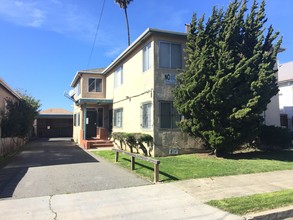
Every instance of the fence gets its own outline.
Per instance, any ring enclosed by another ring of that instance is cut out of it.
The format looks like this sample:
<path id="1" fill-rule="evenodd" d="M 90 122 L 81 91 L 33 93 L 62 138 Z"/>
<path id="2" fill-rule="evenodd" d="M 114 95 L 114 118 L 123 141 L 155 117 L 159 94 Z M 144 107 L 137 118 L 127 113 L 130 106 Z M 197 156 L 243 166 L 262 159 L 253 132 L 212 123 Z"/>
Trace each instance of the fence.
<path id="1" fill-rule="evenodd" d="M 12 137 L 2 138 L 0 136 L 0 156 L 4 156 L 16 151 L 19 147 L 23 146 L 26 142 L 24 139 L 15 137 L 13 139 Z"/>

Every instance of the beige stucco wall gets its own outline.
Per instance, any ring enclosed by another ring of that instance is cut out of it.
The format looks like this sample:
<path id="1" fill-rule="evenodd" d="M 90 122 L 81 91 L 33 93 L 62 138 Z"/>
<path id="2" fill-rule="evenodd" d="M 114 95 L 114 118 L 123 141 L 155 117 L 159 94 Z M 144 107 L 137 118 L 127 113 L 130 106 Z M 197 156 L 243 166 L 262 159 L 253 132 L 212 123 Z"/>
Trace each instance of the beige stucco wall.
<path id="1" fill-rule="evenodd" d="M 114 93 L 114 74 L 110 74 L 106 76 L 106 99 L 113 99 Z"/>
<path id="2" fill-rule="evenodd" d="M 154 137 L 154 150 L 152 153 L 153 156 L 164 156 L 169 155 L 169 149 L 177 149 L 179 154 L 186 153 L 191 153 L 202 149 L 202 143 L 197 139 L 195 139 L 182 132 L 178 129 L 160 129 L 159 106 L 159 101 L 172 101 L 173 97 L 172 90 L 174 86 L 165 84 L 165 74 L 177 74 L 179 70 L 173 69 L 164 69 L 158 68 L 159 57 L 158 54 L 159 42 L 162 41 L 182 44 L 182 49 L 185 44 L 185 37 L 171 37 L 168 35 L 162 35 L 154 36 L 154 35 L 146 40 L 136 50 L 119 62 L 107 76 L 107 98 L 113 98 L 113 110 L 123 108 L 122 128 L 113 127 L 113 132 L 138 132 L 150 134 Z M 142 115 L 141 108 L 142 103 L 145 103 L 148 102 L 152 104 L 152 124 L 151 129 L 143 129 L 141 126 Z M 147 71 L 143 73 L 143 54 L 142 50 L 150 41 L 152 54 L 151 63 L 151 68 Z M 114 71 L 121 65 L 123 65 L 123 84 L 117 88 L 114 88 Z M 184 64 L 184 56 L 182 56 L 182 64 Z M 147 91 L 152 91 L 141 95 L 139 95 Z M 111 83 L 113 90 L 109 89 L 112 87 L 108 83 Z M 138 96 L 131 98 L 126 97 Z M 114 94 L 110 94 L 112 90 Z"/>
<path id="3" fill-rule="evenodd" d="M 154 101 L 155 105 L 154 114 L 155 114 L 154 121 L 155 126 L 154 127 L 155 156 L 166 156 L 172 154 L 180 154 L 197 152 L 203 150 L 203 146 L 201 141 L 190 136 L 185 133 L 181 132 L 180 129 L 161 129 L 160 126 L 160 116 L 159 118 L 160 110 L 160 101 L 173 101 L 174 97 L 172 91 L 176 85 L 169 85 L 165 83 L 165 74 L 176 74 L 180 73 L 180 70 L 174 69 L 167 69 L 159 67 L 159 45 L 160 41 L 164 41 L 181 44 L 183 50 L 186 42 L 184 36 L 180 39 L 172 37 L 168 37 L 156 36 L 155 39 L 155 58 L 156 56 L 155 65 L 155 71 L 154 75 L 155 85 Z M 184 69 L 184 53 L 182 56 L 182 64 Z"/>
<path id="4" fill-rule="evenodd" d="M 113 127 L 113 132 L 123 131 L 124 132 L 137 132 L 148 133 L 152 135 L 153 128 L 149 129 L 143 129 L 141 126 L 141 107 L 142 103 L 149 102 L 153 104 L 153 96 L 154 80 L 153 67 L 154 59 L 152 56 L 151 63 L 151 68 L 143 73 L 143 55 L 142 51 L 143 47 L 147 45 L 151 40 L 142 45 L 134 52 L 134 56 L 127 57 L 120 63 L 123 64 L 123 84 L 118 87 L 113 89 L 113 100 L 114 98 L 113 110 L 123 108 L 123 115 L 122 128 Z M 114 71 L 121 65 L 117 65 L 117 66 L 112 72 L 110 77 L 108 77 L 114 84 Z M 152 42 L 151 46 L 151 50 L 154 50 L 154 46 Z M 142 93 L 149 91 L 148 93 L 142 94 Z M 127 97 L 133 97 L 131 98 L 125 98 Z"/>
<path id="5" fill-rule="evenodd" d="M 83 115 L 80 107 L 75 105 L 74 106 L 73 115 L 78 114 L 76 113 L 80 113 L 80 126 L 74 126 L 74 123 L 73 126 L 73 138 L 74 142 L 78 143 L 79 145 L 80 143 L 80 133 L 82 126 Z"/>
<path id="6" fill-rule="evenodd" d="M 82 78 L 81 91 L 81 97 L 84 98 L 105 98 L 106 96 L 106 84 L 105 75 L 97 74 L 83 74 Z M 93 78 L 102 79 L 102 92 L 89 92 L 88 89 L 88 84 L 89 78 Z"/>

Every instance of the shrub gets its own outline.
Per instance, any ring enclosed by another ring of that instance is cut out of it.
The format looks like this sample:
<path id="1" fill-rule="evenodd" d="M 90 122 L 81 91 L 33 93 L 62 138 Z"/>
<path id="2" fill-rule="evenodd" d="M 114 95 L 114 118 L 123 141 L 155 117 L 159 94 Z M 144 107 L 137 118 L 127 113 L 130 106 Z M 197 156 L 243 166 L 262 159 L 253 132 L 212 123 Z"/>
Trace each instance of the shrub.
<path id="1" fill-rule="evenodd" d="M 284 149 L 288 148 L 292 146 L 292 138 L 290 133 L 288 129 L 286 128 L 271 126 L 269 126 L 263 125 L 261 128 L 259 137 L 260 141 L 260 146 L 259 148 L 267 150 L 272 149 Z"/>
<path id="2" fill-rule="evenodd" d="M 123 145 L 125 146 L 125 150 L 126 150 L 126 146 L 128 146 L 130 150 L 130 152 L 133 152 L 133 148 L 136 148 L 137 153 L 139 153 L 139 149 L 142 150 L 144 155 L 147 156 L 151 156 L 151 153 L 150 153 L 153 149 L 153 138 L 151 135 L 138 133 L 133 133 L 117 132 L 113 132 L 112 135 L 112 137 L 115 143 L 116 140 L 119 141 L 120 146 L 118 147 L 121 149 L 123 149 Z M 148 151 L 144 144 L 145 143 L 146 143 L 148 147 Z"/>

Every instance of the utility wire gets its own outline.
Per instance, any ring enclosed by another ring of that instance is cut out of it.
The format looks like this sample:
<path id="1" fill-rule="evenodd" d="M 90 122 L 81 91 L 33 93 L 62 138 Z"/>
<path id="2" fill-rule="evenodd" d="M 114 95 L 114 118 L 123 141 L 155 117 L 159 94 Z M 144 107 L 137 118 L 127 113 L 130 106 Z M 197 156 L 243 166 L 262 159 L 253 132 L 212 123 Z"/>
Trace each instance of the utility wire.
<path id="1" fill-rule="evenodd" d="M 100 25 L 101 20 L 103 13 L 106 0 L 103 0 L 103 2 L 99 18 L 98 23 L 96 28 L 96 32 L 95 35 L 94 40 L 90 54 L 87 65 L 87 70 L 89 67 L 89 66 L 93 53 L 95 45 L 96 40 L 98 33 L 98 32 Z"/>

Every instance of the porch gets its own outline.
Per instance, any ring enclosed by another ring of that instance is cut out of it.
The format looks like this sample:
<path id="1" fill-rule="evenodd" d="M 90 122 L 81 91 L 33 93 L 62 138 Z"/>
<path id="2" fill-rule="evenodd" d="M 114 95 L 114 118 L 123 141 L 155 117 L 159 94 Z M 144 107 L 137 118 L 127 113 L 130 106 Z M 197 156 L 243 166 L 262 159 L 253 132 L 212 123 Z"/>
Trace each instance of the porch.
<path id="1" fill-rule="evenodd" d="M 80 117 L 79 132 L 79 141 L 80 146 L 86 149 L 94 148 L 107 147 L 113 147 L 113 143 L 108 139 L 112 131 L 112 100 L 102 99 L 80 99 L 78 105 Z"/>
<path id="2" fill-rule="evenodd" d="M 97 148 L 106 147 L 112 147 L 114 146 L 112 141 L 110 139 L 109 141 L 108 132 L 103 128 L 97 128 L 97 136 L 95 137 L 89 137 L 85 139 L 83 139 L 83 133 L 84 133 L 81 129 L 81 139 L 80 137 L 81 142 L 81 146 L 85 149 Z"/>

